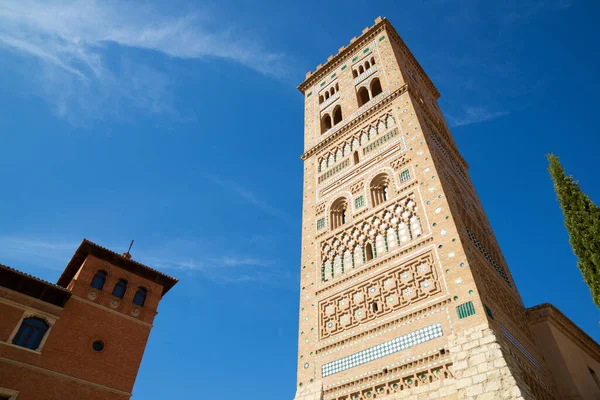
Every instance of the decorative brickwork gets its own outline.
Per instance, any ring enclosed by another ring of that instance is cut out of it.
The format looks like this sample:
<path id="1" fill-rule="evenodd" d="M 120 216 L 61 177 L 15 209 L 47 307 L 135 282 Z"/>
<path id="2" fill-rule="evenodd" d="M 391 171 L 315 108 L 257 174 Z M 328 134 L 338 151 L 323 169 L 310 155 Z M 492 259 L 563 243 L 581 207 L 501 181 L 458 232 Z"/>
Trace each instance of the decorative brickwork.
<path id="1" fill-rule="evenodd" d="M 397 125 L 390 111 L 388 113 L 374 121 L 356 133 L 352 136 L 347 138 L 332 149 L 318 158 L 319 172 L 325 171 L 328 167 L 332 167 L 335 163 L 340 161 L 345 157 L 350 156 L 353 151 L 359 150 L 363 147 L 368 147 L 380 140 L 379 135 L 384 138 L 388 129 L 391 129 Z"/>
<path id="2" fill-rule="evenodd" d="M 439 279 L 433 254 L 429 252 L 373 277 L 353 287 L 321 301 L 319 305 L 320 325 L 320 338 L 326 338 L 348 329 L 424 300 L 442 291 L 442 284 Z"/>
<path id="3" fill-rule="evenodd" d="M 423 227 L 421 221 L 419 208 L 417 204 L 418 197 L 414 191 L 393 203 L 358 221 L 351 226 L 329 237 L 321 242 L 321 275 L 324 282 L 340 276 L 347 270 L 357 268 L 380 255 L 396 249 L 423 235 Z"/>

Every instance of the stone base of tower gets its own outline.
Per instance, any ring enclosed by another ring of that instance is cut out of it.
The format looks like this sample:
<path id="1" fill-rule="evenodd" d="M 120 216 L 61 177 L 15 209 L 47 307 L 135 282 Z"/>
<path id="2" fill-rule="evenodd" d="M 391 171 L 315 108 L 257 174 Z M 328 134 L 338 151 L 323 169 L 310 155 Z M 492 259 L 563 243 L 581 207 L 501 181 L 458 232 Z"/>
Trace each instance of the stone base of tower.
<path id="1" fill-rule="evenodd" d="M 298 389 L 295 400 L 370 400 L 374 399 L 389 400 L 409 399 L 414 400 L 439 399 L 491 399 L 548 400 L 556 398 L 546 383 L 550 379 L 538 371 L 540 376 L 535 376 L 532 369 L 518 360 L 514 354 L 515 350 L 502 338 L 498 338 L 492 328 L 487 324 L 483 324 L 448 336 L 448 348 L 452 361 L 452 371 L 454 376 L 439 380 L 396 390 L 389 387 L 380 393 L 357 390 L 342 396 L 323 392 L 323 381 L 313 382 Z"/>
<path id="2" fill-rule="evenodd" d="M 502 347 L 507 345 L 498 340 L 494 332 L 486 323 L 466 330 L 459 334 L 449 335 L 449 348 L 453 363 L 455 395 L 457 399 L 536 399 L 524 390 L 524 382 L 518 374 L 518 369 L 510 366 L 510 358 L 506 357 L 507 350 Z"/>

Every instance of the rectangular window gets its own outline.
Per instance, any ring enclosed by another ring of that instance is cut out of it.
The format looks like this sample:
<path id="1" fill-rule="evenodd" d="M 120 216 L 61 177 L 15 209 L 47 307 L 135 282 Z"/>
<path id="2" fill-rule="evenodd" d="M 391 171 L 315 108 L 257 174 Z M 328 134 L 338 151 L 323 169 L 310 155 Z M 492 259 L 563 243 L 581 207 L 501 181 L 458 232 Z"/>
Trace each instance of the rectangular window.
<path id="1" fill-rule="evenodd" d="M 401 183 L 404 183 L 411 179 L 410 174 L 410 173 L 408 169 L 405 169 L 400 175 L 400 179 Z"/>
<path id="2" fill-rule="evenodd" d="M 319 230 L 323 228 L 324 228 L 325 224 L 325 218 L 322 218 L 317 221 L 317 229 Z"/>
<path id="3" fill-rule="evenodd" d="M 359 208 L 363 206 L 364 206 L 365 202 L 364 201 L 364 196 L 360 196 L 355 199 L 355 208 Z"/>

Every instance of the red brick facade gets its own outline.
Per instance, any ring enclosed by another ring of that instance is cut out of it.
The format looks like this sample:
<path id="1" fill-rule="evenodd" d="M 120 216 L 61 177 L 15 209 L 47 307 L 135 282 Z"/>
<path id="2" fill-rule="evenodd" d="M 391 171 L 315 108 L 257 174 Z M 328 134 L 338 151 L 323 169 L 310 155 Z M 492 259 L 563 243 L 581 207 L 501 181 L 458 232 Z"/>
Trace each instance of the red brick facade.
<path id="1" fill-rule="evenodd" d="M 128 399 L 131 394 L 159 302 L 164 294 L 178 281 L 135 261 L 127 254 L 123 256 L 84 240 L 61 276 L 57 286 L 0 265 L 0 399 L 20 400 L 37 399 Z M 32 339 L 24 345 L 23 320 L 32 317 L 43 321 L 49 328 L 39 343 Z M 98 270 L 106 273 L 106 278 L 100 290 L 90 286 Z M 122 298 L 113 295 L 113 289 L 119 280 L 126 280 L 127 286 Z M 142 306 L 134 304 L 134 298 L 141 287 L 147 293 Z M 99 351 L 92 347 L 93 342 L 102 342 L 103 348 Z"/>

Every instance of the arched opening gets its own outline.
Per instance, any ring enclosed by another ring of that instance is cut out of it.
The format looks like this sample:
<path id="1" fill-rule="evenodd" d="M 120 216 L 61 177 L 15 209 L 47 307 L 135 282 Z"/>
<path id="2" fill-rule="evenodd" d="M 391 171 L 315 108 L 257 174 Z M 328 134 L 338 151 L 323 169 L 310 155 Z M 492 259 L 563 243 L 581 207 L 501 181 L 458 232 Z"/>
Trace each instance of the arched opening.
<path id="1" fill-rule="evenodd" d="M 383 173 L 378 175 L 371 181 L 370 188 L 373 208 L 377 206 L 388 200 L 389 179 L 387 174 Z"/>
<path id="2" fill-rule="evenodd" d="M 346 198 L 342 197 L 333 202 L 331 206 L 330 213 L 330 224 L 332 231 L 343 225 L 347 222 L 347 202 Z"/>
<path id="3" fill-rule="evenodd" d="M 336 92 L 339 91 L 339 86 L 336 82 L 335 88 Z"/>
<path id="4" fill-rule="evenodd" d="M 360 74 L 364 73 L 364 69 L 362 65 L 360 65 L 358 69 L 359 73 Z"/>
<path id="5" fill-rule="evenodd" d="M 41 318 L 35 317 L 30 317 L 23 319 L 22 323 L 12 341 L 13 344 L 33 350 L 37 350 L 50 327 L 48 323 Z"/>
<path id="6" fill-rule="evenodd" d="M 372 80 L 371 85 L 371 91 L 372 97 L 374 97 L 381 93 L 382 93 L 382 89 L 381 84 L 378 78 L 376 78 Z"/>
<path id="7" fill-rule="evenodd" d="M 359 162 L 359 156 L 358 151 L 355 151 L 353 155 L 354 166 L 355 164 L 356 166 Z"/>
<path id="8" fill-rule="evenodd" d="M 369 90 L 364 86 L 360 88 L 359 89 L 357 93 L 359 107 L 362 106 L 367 103 L 370 99 Z"/>
<path id="9" fill-rule="evenodd" d="M 371 243 L 367 243 L 364 249 L 365 253 L 365 262 L 368 262 L 373 259 L 373 249 Z"/>
<path id="10" fill-rule="evenodd" d="M 365 65 L 365 69 L 368 70 L 370 67 L 371 66 L 369 61 L 366 61 Z"/>
<path id="11" fill-rule="evenodd" d="M 324 99 L 322 95 L 320 96 L 319 97 L 319 102 L 321 105 L 324 101 Z"/>
<path id="12" fill-rule="evenodd" d="M 378 306 L 377 302 L 373 302 L 372 305 L 372 311 L 376 313 L 377 311 L 378 313 Z"/>
<path id="13" fill-rule="evenodd" d="M 333 96 L 335 92 L 335 91 L 334 87 L 331 87 L 330 90 L 330 95 Z"/>
<path id="14" fill-rule="evenodd" d="M 324 96 L 325 100 L 329 99 L 329 93 L 327 90 L 324 94 Z"/>
<path id="15" fill-rule="evenodd" d="M 353 70 L 353 78 L 354 78 L 358 77 L 358 73 L 357 70 Z"/>
<path id="16" fill-rule="evenodd" d="M 338 123 L 342 121 L 342 113 L 341 108 L 339 105 L 334 109 L 333 116 L 333 125 L 337 125 Z"/>
<path id="17" fill-rule="evenodd" d="M 107 271 L 99 270 L 95 275 L 91 283 L 90 282 L 90 286 L 98 290 L 102 290 L 103 287 L 105 283 L 107 275 Z"/>
<path id="18" fill-rule="evenodd" d="M 371 65 L 375 65 L 375 60 L 373 56 L 371 59 Z"/>
<path id="19" fill-rule="evenodd" d="M 120 279 L 115 286 L 113 290 L 112 295 L 118 298 L 123 298 L 126 291 L 127 285 L 127 281 Z"/>
<path id="20" fill-rule="evenodd" d="M 321 129 L 322 133 L 324 133 L 332 127 L 332 123 L 331 118 L 329 114 L 325 114 L 322 118 L 321 123 Z"/>
<path id="21" fill-rule="evenodd" d="M 147 290 L 144 288 L 140 287 L 137 291 L 132 302 L 140 307 L 144 305 L 147 295 Z"/>

